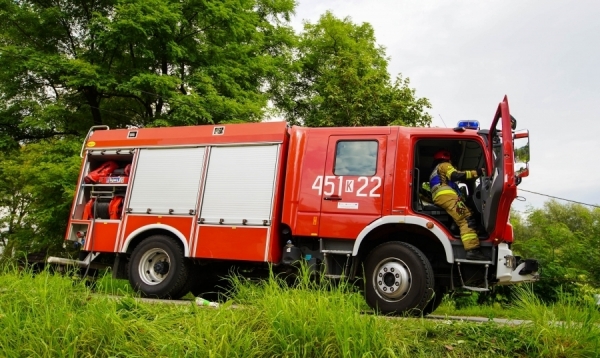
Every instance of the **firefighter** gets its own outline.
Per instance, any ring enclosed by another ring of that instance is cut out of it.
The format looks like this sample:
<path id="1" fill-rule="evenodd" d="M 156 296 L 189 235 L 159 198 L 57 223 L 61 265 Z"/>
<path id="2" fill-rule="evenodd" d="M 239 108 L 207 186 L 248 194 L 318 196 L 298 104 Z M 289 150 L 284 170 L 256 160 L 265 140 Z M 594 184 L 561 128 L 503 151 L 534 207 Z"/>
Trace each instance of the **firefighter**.
<path id="1" fill-rule="evenodd" d="M 481 175 L 481 171 L 476 170 L 458 171 L 451 163 L 451 154 L 448 150 L 442 149 L 434 153 L 434 168 L 430 176 L 429 184 L 434 204 L 444 209 L 453 219 L 460 229 L 461 240 L 466 251 L 466 260 L 473 260 L 486 261 L 489 259 L 480 251 L 480 245 L 477 233 L 477 224 L 470 211 L 463 199 L 463 195 L 456 182 L 465 180 L 474 179 Z"/>

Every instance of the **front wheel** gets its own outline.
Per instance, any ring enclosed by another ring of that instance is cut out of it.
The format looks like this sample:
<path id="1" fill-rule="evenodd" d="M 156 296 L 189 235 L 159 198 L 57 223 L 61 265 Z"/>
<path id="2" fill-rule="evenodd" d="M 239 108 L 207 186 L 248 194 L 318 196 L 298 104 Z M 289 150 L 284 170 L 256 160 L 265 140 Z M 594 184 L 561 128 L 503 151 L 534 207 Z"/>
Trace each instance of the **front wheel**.
<path id="1" fill-rule="evenodd" d="M 365 284 L 365 297 L 369 306 L 381 313 L 388 314 L 396 314 L 409 313 L 415 315 L 420 315 L 432 296 L 434 284 L 433 270 L 430 263 L 422 252 L 412 245 L 402 242 L 394 241 L 379 245 L 369 254 L 365 262 L 366 279 Z"/>
<path id="2" fill-rule="evenodd" d="M 180 298 L 181 291 L 188 278 L 190 270 L 190 266 L 185 258 L 182 247 L 172 238 L 162 235 L 154 235 L 146 239 L 135 248 L 130 258 L 128 270 L 128 276 L 131 286 L 145 297 L 160 298 Z"/>

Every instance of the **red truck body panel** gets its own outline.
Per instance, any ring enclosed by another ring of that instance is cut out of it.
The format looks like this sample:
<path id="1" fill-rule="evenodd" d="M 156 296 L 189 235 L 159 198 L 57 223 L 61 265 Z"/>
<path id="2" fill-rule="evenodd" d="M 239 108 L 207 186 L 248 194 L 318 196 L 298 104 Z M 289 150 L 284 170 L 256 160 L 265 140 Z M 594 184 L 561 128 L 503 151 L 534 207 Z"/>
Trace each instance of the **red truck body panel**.
<path id="1" fill-rule="evenodd" d="M 350 239 L 355 239 L 363 228 L 383 214 L 384 193 L 385 187 L 392 182 L 385 182 L 386 162 L 389 167 L 387 171 L 393 167 L 393 153 L 389 153 L 387 145 L 391 131 L 391 127 L 347 128 L 329 128 L 311 129 L 292 127 L 291 135 L 282 221 L 291 227 L 294 234 L 304 236 Z M 355 175 L 335 176 L 334 171 L 336 143 L 353 140 L 358 141 L 368 140 L 377 141 L 377 166 L 372 176 L 359 176 Z M 392 155 L 392 164 L 387 158 Z"/>
<path id="2" fill-rule="evenodd" d="M 285 173 L 285 164 L 287 159 L 288 127 L 285 122 L 268 122 L 256 124 L 240 124 L 224 126 L 209 126 L 133 129 L 102 130 L 93 132 L 85 145 L 87 151 L 103 151 L 109 154 L 117 150 L 124 152 L 144 148 L 173 148 L 195 146 L 233 146 L 275 143 L 280 146 L 277 159 L 276 178 L 274 185 L 272 214 L 269 227 L 242 227 L 238 225 L 198 225 L 199 213 L 187 216 L 173 215 L 132 214 L 125 211 L 121 220 L 99 220 L 91 221 L 81 220 L 75 217 L 79 191 L 83 190 L 81 185 L 72 207 L 71 225 L 82 223 L 89 226 L 83 250 L 111 253 L 125 251 L 129 243 L 142 228 L 168 227 L 181 238 L 190 257 L 203 258 L 278 262 L 281 257 L 281 246 L 276 237 L 279 230 L 282 205 Z M 135 168 L 129 183 L 123 185 L 131 187 L 135 182 Z M 87 162 L 84 161 L 79 178 L 81 184 Z M 125 202 L 129 202 L 131 190 L 127 190 Z M 223 128 L 223 133 L 215 134 L 215 128 Z M 137 154 L 133 154 L 134 169 Z M 67 240 L 72 230 L 67 230 Z"/>
<path id="3" fill-rule="evenodd" d="M 137 129 L 98 130 L 92 133 L 84 147 L 91 154 L 128 152 L 131 156 L 132 175 L 122 186 L 130 188 L 136 183 L 135 170 L 140 150 L 163 148 L 206 147 L 203 172 L 200 178 L 197 209 L 190 211 L 190 215 L 154 215 L 149 209 L 147 213 L 131 213 L 129 209 L 124 210 L 121 220 L 94 220 L 86 236 L 85 250 L 101 252 L 125 252 L 129 244 L 142 229 L 169 227 L 186 247 L 186 256 L 197 258 L 277 262 L 281 260 L 282 243 L 280 237 L 283 225 L 287 226 L 294 236 L 333 239 L 355 240 L 367 226 L 382 217 L 393 215 L 411 215 L 425 217 L 413 209 L 412 171 L 415 163 L 415 147 L 418 141 L 434 138 L 440 140 L 466 140 L 478 143 L 482 148 L 487 145 L 477 131 L 456 131 L 452 129 L 431 128 L 383 127 L 320 128 L 288 127 L 284 121 L 228 125 Z M 264 227 L 247 227 L 231 224 L 204 225 L 201 213 L 210 148 L 226 146 L 254 146 L 261 144 L 277 144 L 278 148 L 273 186 L 271 217 Z M 507 224 L 510 205 L 516 194 L 516 186 L 507 184 L 498 210 L 498 224 L 490 238 L 512 242 L 512 231 Z M 84 161 L 79 178 L 80 188 L 73 204 L 71 225 L 90 222 L 77 217 L 78 209 L 87 194 L 78 193 L 84 189 L 82 178 L 92 161 Z M 336 155 L 347 152 L 348 157 L 361 156 L 374 162 L 370 167 L 358 168 L 348 167 L 343 156 Z M 507 120 L 508 103 L 500 105 L 494 123 Z M 491 168 L 493 164 L 491 150 L 485 150 L 486 167 Z M 131 189 L 126 189 L 125 206 L 131 201 Z M 447 228 L 439 226 L 450 240 L 455 240 Z M 72 230 L 68 229 L 67 238 L 72 237 Z"/>

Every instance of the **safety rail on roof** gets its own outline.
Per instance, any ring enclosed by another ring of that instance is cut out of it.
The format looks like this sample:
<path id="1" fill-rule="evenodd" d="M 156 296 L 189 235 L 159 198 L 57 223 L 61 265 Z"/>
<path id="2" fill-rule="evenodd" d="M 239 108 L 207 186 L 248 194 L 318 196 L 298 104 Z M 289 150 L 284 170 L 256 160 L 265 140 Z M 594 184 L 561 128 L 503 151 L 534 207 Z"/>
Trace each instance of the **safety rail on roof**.
<path id="1" fill-rule="evenodd" d="M 80 153 L 80 157 L 83 158 L 83 152 L 85 148 L 87 142 L 89 138 L 95 130 L 108 130 L 110 129 L 109 126 L 105 125 L 98 125 L 96 126 L 92 126 L 89 130 L 83 142 L 82 147 Z"/>

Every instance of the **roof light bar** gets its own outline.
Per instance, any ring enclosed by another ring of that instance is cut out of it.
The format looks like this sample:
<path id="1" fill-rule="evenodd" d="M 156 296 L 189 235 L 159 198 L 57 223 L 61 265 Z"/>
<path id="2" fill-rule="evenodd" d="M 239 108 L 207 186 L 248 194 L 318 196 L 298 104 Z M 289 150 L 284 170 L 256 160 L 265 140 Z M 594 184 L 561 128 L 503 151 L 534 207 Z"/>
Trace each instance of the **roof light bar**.
<path id="1" fill-rule="evenodd" d="M 458 122 L 458 128 L 472 129 L 477 130 L 479 129 L 479 121 L 475 120 L 463 120 Z"/>

